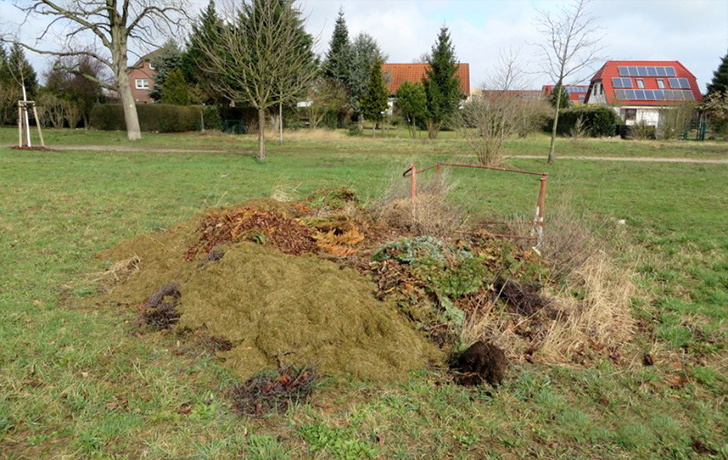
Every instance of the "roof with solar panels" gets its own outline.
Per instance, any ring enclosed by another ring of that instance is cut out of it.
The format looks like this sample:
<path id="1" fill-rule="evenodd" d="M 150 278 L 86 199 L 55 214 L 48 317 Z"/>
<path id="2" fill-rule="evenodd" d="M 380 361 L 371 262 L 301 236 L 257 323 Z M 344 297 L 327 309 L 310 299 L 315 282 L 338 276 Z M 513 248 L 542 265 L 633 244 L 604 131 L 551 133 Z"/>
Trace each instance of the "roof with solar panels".
<path id="1" fill-rule="evenodd" d="M 659 106 L 679 104 L 688 101 L 702 101 L 702 96 L 695 76 L 678 61 L 607 61 L 602 67 L 592 78 L 585 102 L 589 104 L 589 99 L 593 97 L 596 83 L 600 82 L 607 105 Z"/>

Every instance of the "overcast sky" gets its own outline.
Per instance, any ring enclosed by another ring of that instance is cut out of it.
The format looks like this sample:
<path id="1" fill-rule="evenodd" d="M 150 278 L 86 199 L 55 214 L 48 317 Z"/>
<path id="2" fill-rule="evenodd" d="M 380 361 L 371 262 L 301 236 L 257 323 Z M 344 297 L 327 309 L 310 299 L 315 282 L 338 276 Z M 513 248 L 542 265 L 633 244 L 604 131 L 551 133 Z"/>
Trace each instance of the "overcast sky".
<path id="1" fill-rule="evenodd" d="M 537 71 L 534 43 L 542 39 L 536 30 L 535 21 L 539 10 L 555 10 L 569 4 L 563 1 L 549 0 L 299 0 L 308 19 L 307 28 L 318 40 L 318 53 L 326 53 L 339 8 L 343 8 L 351 38 L 363 31 L 375 38 L 393 63 L 410 63 L 431 49 L 441 25 L 448 25 L 459 61 L 471 64 L 471 85 L 478 86 L 487 80 L 502 50 L 516 50 L 531 71 Z M 602 56 L 606 59 L 625 60 L 679 60 L 696 76 L 702 91 L 728 49 L 728 0 L 593 0 L 588 9 L 596 18 L 604 33 Z M 7 0 L 0 0 L 0 16 L 6 25 L 21 18 Z M 530 88 L 539 89 L 542 84 L 550 83 L 545 75 L 531 74 L 529 78 Z M 23 40 L 33 40 L 41 25 L 35 22 L 22 34 Z M 44 58 L 32 57 L 33 64 L 43 70 L 47 65 Z M 209 0 L 193 0 L 192 12 L 201 9 Z M 586 71 L 578 79 L 587 80 L 593 72 Z"/>

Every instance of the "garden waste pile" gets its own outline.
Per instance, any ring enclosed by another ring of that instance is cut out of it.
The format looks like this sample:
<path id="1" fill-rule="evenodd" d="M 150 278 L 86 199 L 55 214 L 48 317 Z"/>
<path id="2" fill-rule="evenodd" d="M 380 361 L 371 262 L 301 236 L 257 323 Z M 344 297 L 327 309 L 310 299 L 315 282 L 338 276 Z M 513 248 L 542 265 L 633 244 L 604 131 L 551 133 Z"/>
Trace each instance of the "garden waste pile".
<path id="1" fill-rule="evenodd" d="M 346 189 L 318 191 L 304 201 L 282 202 L 271 199 L 253 199 L 229 208 L 212 209 L 171 230 L 138 236 L 106 252 L 102 257 L 114 262 L 105 292 L 106 301 L 138 309 L 146 331 L 168 329 L 181 334 L 192 331 L 228 345 L 216 353 L 244 379 L 264 370 L 292 365 L 316 369 L 324 375 L 350 375 L 357 379 L 387 381 L 403 379 L 409 371 L 448 364 L 456 370 L 469 360 L 483 368 L 481 356 L 471 356 L 477 349 L 497 358 L 497 380 L 501 379 L 506 358 L 531 361 L 540 349 L 563 345 L 569 356 L 588 354 L 584 344 L 593 344 L 596 351 L 606 347 L 602 340 L 621 340 L 625 337 L 609 327 L 596 331 L 580 324 L 583 302 L 556 302 L 543 294 L 540 283 L 548 278 L 548 266 L 536 251 L 478 233 L 453 232 L 451 237 L 414 234 L 401 222 L 394 222 L 360 206 L 354 194 Z M 568 327 L 575 340 L 553 340 L 559 324 Z M 474 342 L 477 346 L 468 355 L 466 347 Z M 590 314 L 590 321 L 607 321 Z"/>

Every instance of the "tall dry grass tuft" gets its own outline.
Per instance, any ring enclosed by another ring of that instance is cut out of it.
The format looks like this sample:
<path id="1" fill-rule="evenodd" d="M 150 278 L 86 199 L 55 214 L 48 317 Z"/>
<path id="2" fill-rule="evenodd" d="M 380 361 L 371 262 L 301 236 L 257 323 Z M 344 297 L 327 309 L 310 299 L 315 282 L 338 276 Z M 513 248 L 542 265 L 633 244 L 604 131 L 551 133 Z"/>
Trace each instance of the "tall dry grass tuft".
<path id="1" fill-rule="evenodd" d="M 499 302 L 485 298 L 467 319 L 461 334 L 461 343 L 472 343 L 478 340 L 488 340 L 499 346 L 513 359 L 525 359 L 549 363 L 578 362 L 591 354 L 607 353 L 617 360 L 623 345 L 629 342 L 635 331 L 635 323 L 631 313 L 631 300 L 636 294 L 636 287 L 631 278 L 631 270 L 616 263 L 614 256 L 622 247 L 619 236 L 619 225 L 608 221 L 601 225 L 614 225 L 616 229 L 610 229 L 613 238 L 608 239 L 599 237 L 605 230 L 577 213 L 565 202 L 552 207 L 543 245 L 541 250 L 550 267 L 551 275 L 548 288 L 542 294 L 548 297 L 550 306 L 528 315 L 519 314 Z"/>
<path id="2" fill-rule="evenodd" d="M 405 166 L 393 171 L 391 175 L 390 185 L 383 195 L 378 206 L 380 219 L 387 223 L 390 227 L 399 229 L 416 235 L 451 236 L 463 228 L 466 222 L 466 213 L 459 207 L 452 204 L 448 197 L 457 185 L 451 180 L 446 170 L 442 170 L 438 179 L 433 171 L 417 176 L 417 197 L 413 200 L 411 194 L 411 179 L 402 177 L 402 172 L 410 166 Z"/>

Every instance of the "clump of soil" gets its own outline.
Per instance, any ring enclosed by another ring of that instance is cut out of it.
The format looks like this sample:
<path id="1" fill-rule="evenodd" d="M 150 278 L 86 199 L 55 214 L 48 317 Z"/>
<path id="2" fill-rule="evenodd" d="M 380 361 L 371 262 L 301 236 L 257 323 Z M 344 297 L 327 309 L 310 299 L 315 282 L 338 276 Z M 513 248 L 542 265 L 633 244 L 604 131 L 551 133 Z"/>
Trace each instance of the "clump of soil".
<path id="1" fill-rule="evenodd" d="M 549 306 L 549 300 L 539 294 L 540 287 L 534 283 L 530 283 L 526 282 L 522 283 L 511 279 L 504 280 L 498 280 L 495 284 L 495 288 L 501 299 L 514 308 L 516 312 L 522 315 L 531 315 Z"/>
<path id="2" fill-rule="evenodd" d="M 179 321 L 180 315 L 176 309 L 181 297 L 178 283 L 170 283 L 161 287 L 155 294 L 150 297 L 142 314 L 142 318 L 149 328 L 156 330 L 168 329 Z"/>
<path id="3" fill-rule="evenodd" d="M 462 385 L 479 385 L 486 382 L 493 386 L 499 385 L 503 380 L 508 363 L 505 353 L 499 348 L 492 344 L 479 341 L 474 344 L 459 356 L 451 367 L 454 373 L 456 381 Z"/>
<path id="4" fill-rule="evenodd" d="M 284 412 L 290 407 L 291 403 L 304 403 L 310 398 L 320 377 L 315 368 L 290 366 L 280 366 L 277 370 L 264 370 L 249 378 L 244 384 L 233 389 L 232 396 L 234 408 L 243 415 L 261 415 L 272 412 Z"/>

